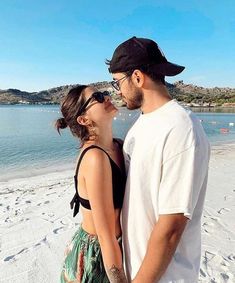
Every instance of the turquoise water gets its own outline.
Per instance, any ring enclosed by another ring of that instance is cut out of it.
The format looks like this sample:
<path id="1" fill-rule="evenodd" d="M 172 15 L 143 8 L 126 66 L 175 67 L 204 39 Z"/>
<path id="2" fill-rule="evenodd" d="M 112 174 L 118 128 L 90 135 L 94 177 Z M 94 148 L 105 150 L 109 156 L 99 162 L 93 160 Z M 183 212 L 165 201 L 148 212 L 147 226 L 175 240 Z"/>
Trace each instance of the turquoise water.
<path id="1" fill-rule="evenodd" d="M 57 133 L 53 126 L 54 121 L 60 116 L 59 106 L 23 105 L 0 105 L 0 181 L 6 180 L 15 177 L 29 176 L 52 171 L 59 171 L 73 168 L 79 151 L 79 147 L 78 140 L 72 136 L 68 129 L 63 130 L 61 136 Z M 235 117 L 235 113 L 213 113 L 199 112 L 195 114 L 199 117 L 211 143 L 225 143 L 235 141 Z M 124 138 L 128 129 L 138 116 L 138 111 L 129 111 L 125 108 L 121 108 L 113 124 L 114 128 L 114 136 Z M 220 128 L 227 128 L 229 132 L 225 134 L 221 132 Z M 231 123 L 234 123 L 233 127 Z"/>

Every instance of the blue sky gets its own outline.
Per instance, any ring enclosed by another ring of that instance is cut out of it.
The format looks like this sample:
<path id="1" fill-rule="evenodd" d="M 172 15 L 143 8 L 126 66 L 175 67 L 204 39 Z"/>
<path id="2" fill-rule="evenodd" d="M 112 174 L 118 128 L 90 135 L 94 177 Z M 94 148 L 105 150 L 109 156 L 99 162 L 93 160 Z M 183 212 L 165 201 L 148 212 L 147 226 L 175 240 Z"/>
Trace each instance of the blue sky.
<path id="1" fill-rule="evenodd" d="M 235 0 L 199 0 L 195 1 L 183 0 L 174 1 L 169 0 L 119 1 L 39 0 L 0 0 L 0 89 L 15 88 L 28 91 L 37 91 L 67 84 L 84 83 L 111 80 L 111 77 L 104 62 L 106 58 L 110 59 L 114 50 L 120 43 L 133 36 L 150 38 L 155 40 L 161 48 L 169 61 L 186 66 L 185 71 L 176 77 L 166 77 L 167 82 L 174 82 L 178 80 L 208 87 L 235 87 Z"/>

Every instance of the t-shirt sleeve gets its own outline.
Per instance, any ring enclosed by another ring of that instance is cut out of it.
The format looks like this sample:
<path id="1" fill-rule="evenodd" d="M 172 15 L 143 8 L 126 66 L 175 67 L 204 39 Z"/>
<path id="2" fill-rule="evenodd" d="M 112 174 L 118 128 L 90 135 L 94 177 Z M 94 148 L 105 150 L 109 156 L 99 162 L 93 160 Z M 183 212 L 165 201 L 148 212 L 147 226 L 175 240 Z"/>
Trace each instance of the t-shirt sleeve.
<path id="1" fill-rule="evenodd" d="M 159 214 L 166 214 L 183 213 L 187 218 L 191 219 L 195 207 L 199 196 L 202 185 L 206 177 L 208 168 L 208 163 L 204 157 L 202 148 L 196 144 L 191 131 L 189 131 L 185 136 L 181 136 L 177 142 L 177 135 L 174 141 L 175 147 L 168 158 L 164 159 L 162 165 L 162 172 L 158 197 Z"/>

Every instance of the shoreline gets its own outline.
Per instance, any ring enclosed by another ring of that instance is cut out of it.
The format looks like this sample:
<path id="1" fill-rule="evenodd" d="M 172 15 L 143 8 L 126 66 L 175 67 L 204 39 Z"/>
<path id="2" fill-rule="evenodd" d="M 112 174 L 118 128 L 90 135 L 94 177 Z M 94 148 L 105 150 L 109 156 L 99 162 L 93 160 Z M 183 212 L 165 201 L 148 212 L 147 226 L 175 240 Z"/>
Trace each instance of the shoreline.
<path id="1" fill-rule="evenodd" d="M 205 109 L 219 109 L 217 110 L 226 109 L 235 109 L 235 105 L 223 106 L 214 106 L 192 105 L 190 107 L 189 103 L 182 101 L 177 101 L 181 104 L 190 108 L 196 109 L 200 108 Z M 60 104 L 58 103 L 0 103 L 0 106 L 58 106 L 59 108 Z M 125 108 L 125 104 L 118 106 L 120 108 Z M 116 102 L 119 104 L 121 103 Z M 172 98 L 175 99 L 177 98 Z"/>
<path id="2" fill-rule="evenodd" d="M 26 179 L 37 177 L 48 176 L 58 174 L 64 174 L 65 172 L 65 175 L 70 174 L 73 178 L 74 170 L 75 172 L 76 161 L 73 160 L 63 163 L 55 165 L 55 164 L 47 166 L 47 167 L 42 166 L 41 170 L 40 168 L 28 170 L 32 166 L 29 166 L 25 169 L 23 169 L 9 173 L 3 177 L 0 176 L 0 186 L 6 183 L 8 183 L 12 181 L 15 182 L 20 181 Z M 234 146 L 235 148 L 235 141 L 218 141 L 214 142 L 210 142 L 211 148 L 212 150 L 223 147 L 226 149 L 229 146 Z M 26 174 L 25 170 L 27 170 Z"/>
<path id="3" fill-rule="evenodd" d="M 75 165 L 76 166 L 74 162 L 68 162 L 68 163 L 57 165 L 58 166 L 53 165 L 45 167 L 41 169 L 35 169 L 31 171 L 27 171 L 27 173 L 25 173 L 25 169 L 23 169 L 13 172 L 7 174 L 2 177 L 0 177 L 0 186 L 1 188 L 1 184 L 8 183 L 12 181 L 19 181 L 23 179 L 28 179 L 30 178 L 44 176 L 65 173 L 66 175 L 69 171 L 70 175 L 75 169 Z M 27 167 L 30 168 L 30 167 L 31 166 Z"/>

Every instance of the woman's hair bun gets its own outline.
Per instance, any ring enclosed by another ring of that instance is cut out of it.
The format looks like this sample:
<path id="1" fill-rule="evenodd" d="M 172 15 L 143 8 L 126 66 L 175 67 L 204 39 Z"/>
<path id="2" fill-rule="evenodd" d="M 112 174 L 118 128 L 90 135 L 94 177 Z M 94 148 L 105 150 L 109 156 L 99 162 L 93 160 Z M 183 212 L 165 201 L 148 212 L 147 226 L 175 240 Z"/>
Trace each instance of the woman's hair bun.
<path id="1" fill-rule="evenodd" d="M 67 126 L 67 124 L 64 118 L 60 118 L 56 120 L 58 121 L 55 122 L 55 126 L 58 132 L 60 133 L 60 129 L 65 129 Z"/>

